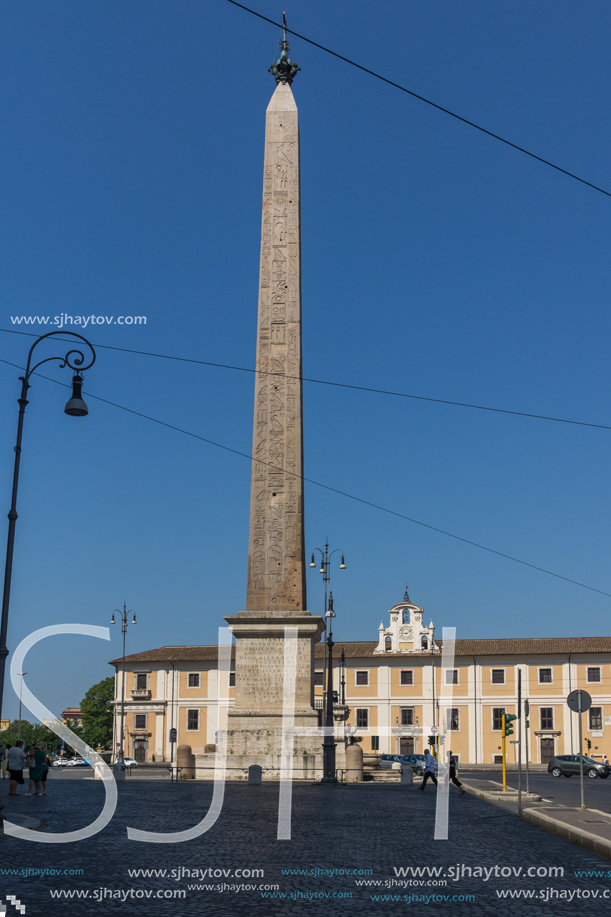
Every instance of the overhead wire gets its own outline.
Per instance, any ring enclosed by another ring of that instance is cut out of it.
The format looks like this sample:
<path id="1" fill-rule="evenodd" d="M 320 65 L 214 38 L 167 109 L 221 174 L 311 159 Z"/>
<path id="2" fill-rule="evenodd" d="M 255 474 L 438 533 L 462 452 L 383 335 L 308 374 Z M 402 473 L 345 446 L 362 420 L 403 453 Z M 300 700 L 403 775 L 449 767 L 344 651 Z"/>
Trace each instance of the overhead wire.
<path id="1" fill-rule="evenodd" d="M 87 391 L 87 397 L 182 434 L 243 458 L 264 464 L 276 471 L 280 472 L 369 507 L 401 519 L 484 551 L 571 584 L 610 598 L 611 593 L 581 582 L 522 559 L 479 543 L 384 506 L 321 482 L 296 473 L 256 458 L 252 454 L 239 450 L 123 405 Z M 71 388 L 67 384 L 40 373 L 35 373 L 36 376 L 64 387 Z M 0 358 L 0 363 L 23 370 L 18 364 Z"/>
<path id="2" fill-rule="evenodd" d="M 210 361 L 120 347 L 95 343 L 95 347 L 115 351 L 206 366 L 259 375 L 271 375 L 292 380 L 395 397 L 422 401 L 521 417 L 606 430 L 611 430 L 611 425 L 601 424 L 528 412 L 506 409 L 420 395 L 354 384 L 303 376 L 299 376 Z M 36 333 L 0 328 L 0 332 L 16 334 L 35 337 Z"/>
<path id="3" fill-rule="evenodd" d="M 367 67 L 358 63 L 351 59 L 290 28 L 286 27 L 286 31 L 303 41 L 389 85 L 413 97 L 471 127 L 549 167 L 581 183 L 606 196 L 611 197 L 610 192 L 594 184 L 513 142 L 490 130 L 446 108 Z M 234 0 L 226 0 L 231 4 L 249 13 L 262 20 L 282 29 L 283 25 Z"/>

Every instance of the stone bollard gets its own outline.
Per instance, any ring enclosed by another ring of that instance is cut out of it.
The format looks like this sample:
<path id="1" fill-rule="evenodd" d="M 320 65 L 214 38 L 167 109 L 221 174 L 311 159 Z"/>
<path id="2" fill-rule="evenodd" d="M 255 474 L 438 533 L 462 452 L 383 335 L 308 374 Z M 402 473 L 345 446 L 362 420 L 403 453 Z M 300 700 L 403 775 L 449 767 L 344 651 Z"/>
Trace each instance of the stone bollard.
<path id="1" fill-rule="evenodd" d="M 411 766 L 407 765 L 402 765 L 401 770 L 401 784 L 410 786 L 413 785 L 413 780 L 414 772 Z"/>
<path id="2" fill-rule="evenodd" d="M 261 785 L 262 781 L 262 766 L 254 764 L 249 766 L 248 773 L 248 785 Z"/>
<path id="3" fill-rule="evenodd" d="M 347 783 L 359 782 L 363 782 L 363 752 L 358 744 L 347 745 L 345 754 L 346 760 L 346 777 Z"/>
<path id="4" fill-rule="evenodd" d="M 194 758 L 191 746 L 189 745 L 179 745 L 177 749 L 176 761 L 177 773 L 178 779 L 185 779 L 185 776 L 190 779 L 195 777 L 194 766 Z"/>

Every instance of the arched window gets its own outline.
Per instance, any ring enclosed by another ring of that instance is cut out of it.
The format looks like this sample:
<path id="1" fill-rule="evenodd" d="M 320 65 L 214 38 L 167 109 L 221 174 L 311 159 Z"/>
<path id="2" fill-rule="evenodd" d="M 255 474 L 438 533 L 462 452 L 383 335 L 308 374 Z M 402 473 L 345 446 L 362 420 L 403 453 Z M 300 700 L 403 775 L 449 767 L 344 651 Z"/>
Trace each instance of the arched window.
<path id="1" fill-rule="evenodd" d="M 428 637 L 426 636 L 422 636 L 421 639 L 421 648 L 424 649 L 428 649 Z"/>
<path id="2" fill-rule="evenodd" d="M 410 611 L 408 608 L 404 608 L 402 614 L 402 623 L 405 624 L 409 624 L 410 622 Z"/>
<path id="3" fill-rule="evenodd" d="M 392 638 L 388 635 L 385 639 L 385 650 L 387 651 L 391 651 L 392 649 Z"/>

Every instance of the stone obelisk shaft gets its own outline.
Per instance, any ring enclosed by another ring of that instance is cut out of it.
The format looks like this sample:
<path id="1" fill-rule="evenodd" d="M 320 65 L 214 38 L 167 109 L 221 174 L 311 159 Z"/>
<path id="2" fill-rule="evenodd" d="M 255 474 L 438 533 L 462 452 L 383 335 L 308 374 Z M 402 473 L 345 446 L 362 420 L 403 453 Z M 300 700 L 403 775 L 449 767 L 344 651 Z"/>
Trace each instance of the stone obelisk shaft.
<path id="1" fill-rule="evenodd" d="M 253 444 L 247 596 L 246 611 L 298 612 L 306 609 L 303 512 L 303 472 L 300 243 L 300 193 L 298 113 L 290 85 L 279 83 L 268 106 L 266 121 L 263 199 Z"/>

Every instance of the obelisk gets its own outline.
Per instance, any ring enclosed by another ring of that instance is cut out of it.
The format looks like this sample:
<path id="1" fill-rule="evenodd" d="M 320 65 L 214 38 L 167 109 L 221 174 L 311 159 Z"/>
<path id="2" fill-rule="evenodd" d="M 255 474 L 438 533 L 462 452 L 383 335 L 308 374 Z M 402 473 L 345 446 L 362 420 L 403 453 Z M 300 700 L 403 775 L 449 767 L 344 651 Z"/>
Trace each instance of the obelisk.
<path id="1" fill-rule="evenodd" d="M 236 679 L 235 706 L 228 712 L 228 755 L 244 756 L 273 769 L 272 759 L 280 754 L 284 683 L 284 630 L 287 625 L 298 627 L 295 705 L 295 724 L 316 727 L 317 717 L 313 707 L 312 675 L 314 647 L 324 626 L 321 618 L 311 616 L 306 608 L 304 531 L 301 332 L 299 128 L 297 109 L 290 84 L 299 68 L 289 58 L 285 32 L 279 60 L 269 69 L 278 84 L 267 109 L 266 124 L 254 412 L 249 547 L 246 610 L 226 619 L 236 639 Z M 299 744 L 320 752 L 320 742 L 310 740 Z"/>
<path id="2" fill-rule="evenodd" d="M 303 514 L 303 450 L 302 417 L 299 134 L 297 109 L 288 77 L 285 82 L 278 76 L 278 84 L 267 110 L 266 125 L 255 393 L 247 596 L 246 611 L 259 611 L 277 608 L 300 611 L 306 607 Z"/>

